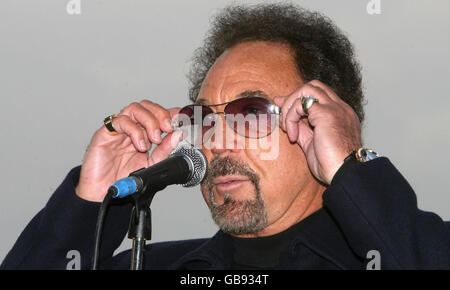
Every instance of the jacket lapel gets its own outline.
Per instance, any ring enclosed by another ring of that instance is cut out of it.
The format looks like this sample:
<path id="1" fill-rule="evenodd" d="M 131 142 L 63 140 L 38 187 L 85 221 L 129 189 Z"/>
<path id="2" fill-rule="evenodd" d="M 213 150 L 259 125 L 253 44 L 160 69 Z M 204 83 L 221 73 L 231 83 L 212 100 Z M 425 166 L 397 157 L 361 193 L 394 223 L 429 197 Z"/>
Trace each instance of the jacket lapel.
<path id="1" fill-rule="evenodd" d="M 332 217 L 326 208 L 322 208 L 308 217 L 308 223 L 300 228 L 299 233 L 295 236 L 291 245 L 288 251 L 292 258 L 292 263 L 285 268 L 295 268 L 296 263 L 301 263 L 295 255 L 295 248 L 301 244 L 307 247 L 317 254 L 334 264 L 341 269 L 363 269 L 364 262 L 364 258 L 356 256 L 347 243 L 345 237 Z M 232 264 L 233 251 L 231 238 L 220 230 L 212 238 L 208 240 L 198 248 L 188 253 L 182 257 L 169 268 L 173 269 L 230 269 Z"/>
<path id="2" fill-rule="evenodd" d="M 178 269 L 197 270 L 201 269 L 205 270 L 212 269 L 216 270 L 219 269 L 227 269 L 231 268 L 233 251 L 230 237 L 225 234 L 222 231 L 218 231 L 212 238 L 208 240 L 198 248 L 188 253 L 182 257 L 171 266 L 170 269 Z"/>
<path id="3" fill-rule="evenodd" d="M 322 208 L 315 213 L 310 217 L 312 219 L 307 226 L 301 229 L 301 234 L 297 235 L 292 244 L 290 250 L 291 254 L 295 252 L 295 247 L 302 244 L 334 264 L 341 269 L 362 269 L 364 259 L 355 255 L 355 254 L 351 249 L 345 239 L 345 237 L 332 217 L 326 208 Z"/>

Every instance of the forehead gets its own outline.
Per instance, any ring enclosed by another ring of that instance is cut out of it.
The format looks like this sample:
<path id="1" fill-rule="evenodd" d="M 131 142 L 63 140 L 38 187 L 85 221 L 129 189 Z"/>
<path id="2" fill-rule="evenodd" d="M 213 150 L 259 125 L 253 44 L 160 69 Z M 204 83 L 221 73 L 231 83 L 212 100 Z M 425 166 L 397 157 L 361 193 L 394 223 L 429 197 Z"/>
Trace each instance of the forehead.
<path id="1" fill-rule="evenodd" d="M 209 71 L 201 87 L 196 103 L 213 104 L 226 102 L 241 97 L 243 93 L 250 91 L 258 91 L 270 98 L 275 96 L 288 95 L 302 83 L 295 60 L 294 56 L 288 45 L 278 43 L 258 41 L 259 42 L 248 42 L 239 44 L 225 51 L 216 61 Z"/>

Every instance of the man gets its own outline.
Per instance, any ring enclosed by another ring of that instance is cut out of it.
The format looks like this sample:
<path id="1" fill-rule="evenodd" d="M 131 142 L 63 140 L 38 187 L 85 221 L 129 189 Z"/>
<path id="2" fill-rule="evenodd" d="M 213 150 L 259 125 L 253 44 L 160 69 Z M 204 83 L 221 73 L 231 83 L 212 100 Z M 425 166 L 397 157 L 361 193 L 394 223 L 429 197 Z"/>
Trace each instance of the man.
<path id="1" fill-rule="evenodd" d="M 418 210 L 414 192 L 389 160 L 362 146 L 359 126 L 363 120 L 361 80 L 358 64 L 354 59 L 350 43 L 331 22 L 319 14 L 306 11 L 291 5 L 260 5 L 252 7 L 230 7 L 217 17 L 203 48 L 197 51 L 191 76 L 191 99 L 197 106 L 166 109 L 147 100 L 130 104 L 95 132 L 81 167 L 74 168 L 54 194 L 44 209 L 32 220 L 2 264 L 2 268 L 66 268 L 66 253 L 72 249 L 78 250 L 82 257 L 91 257 L 97 213 L 108 187 L 117 180 L 140 168 L 150 166 L 166 158 L 182 136 L 172 125 L 175 116 L 198 107 L 217 118 L 202 131 L 202 147 L 210 166 L 200 189 L 220 230 L 213 238 L 150 244 L 146 248 L 145 269 L 363 269 L 370 268 L 393 269 L 450 269 L 450 225 L 434 214 Z M 129 250 L 112 257 L 127 229 L 131 204 L 116 204 L 109 212 L 103 233 L 99 268 L 114 269 L 128 269 L 131 254 Z M 228 116 L 249 114 L 257 117 L 256 137 L 250 135 L 252 128 L 246 127 L 240 129 L 228 121 Z M 254 138 L 278 149 L 271 159 L 262 156 L 268 151 L 259 142 L 255 148 L 249 145 Z M 264 129 L 259 126 L 267 114 L 277 119 L 276 126 L 270 121 Z M 90 268 L 90 259 L 81 259 L 82 268 Z M 158 145 L 149 157 L 147 153 L 153 143 Z M 374 254 L 379 263 L 371 263 Z M 202 123 L 209 114 L 202 114 Z"/>

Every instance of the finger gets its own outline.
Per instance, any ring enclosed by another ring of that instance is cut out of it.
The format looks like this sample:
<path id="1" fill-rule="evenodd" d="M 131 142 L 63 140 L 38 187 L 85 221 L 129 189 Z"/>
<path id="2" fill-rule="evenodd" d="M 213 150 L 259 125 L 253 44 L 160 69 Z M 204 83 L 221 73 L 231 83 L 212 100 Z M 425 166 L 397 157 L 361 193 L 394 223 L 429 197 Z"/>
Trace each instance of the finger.
<path id="1" fill-rule="evenodd" d="M 286 117 L 287 113 L 297 99 L 301 99 L 304 96 L 308 96 L 313 97 L 317 99 L 319 103 L 326 104 L 333 101 L 326 95 L 326 93 L 321 89 L 313 86 L 309 84 L 304 84 L 301 88 L 297 90 L 288 97 L 285 101 L 281 109 L 282 114 L 281 115 L 281 124 L 283 129 L 286 130 Z"/>
<path id="2" fill-rule="evenodd" d="M 171 123 L 171 115 L 170 111 L 159 105 L 148 100 L 144 100 L 140 102 L 140 104 L 154 115 L 159 122 L 160 124 L 160 129 L 165 132 L 167 133 L 172 132 L 173 129 Z"/>
<path id="3" fill-rule="evenodd" d="M 279 121 L 279 123 L 278 121 L 280 127 L 283 128 L 283 120 L 282 107 L 285 102 L 287 98 L 286 96 L 278 96 L 273 99 L 274 104 L 280 108 Z"/>
<path id="4" fill-rule="evenodd" d="M 314 80 L 310 82 L 313 86 L 319 87 L 326 92 L 326 93 L 330 98 L 331 99 L 337 103 L 343 108 L 355 116 L 359 123 L 359 118 L 354 110 L 352 106 L 351 106 L 337 95 L 330 87 L 323 83 L 317 80 Z"/>
<path id="5" fill-rule="evenodd" d="M 300 99 L 297 99 L 292 106 L 290 110 L 287 114 L 287 131 L 288 137 L 291 142 L 297 142 L 305 153 L 307 155 L 311 149 L 311 145 L 313 140 L 313 131 L 307 120 L 301 118 L 304 114 Z"/>
<path id="6" fill-rule="evenodd" d="M 298 138 L 299 131 L 299 127 L 298 123 L 300 122 L 301 117 L 305 115 L 302 108 L 301 99 L 296 99 L 293 104 L 289 109 L 290 110 L 286 113 L 285 122 L 286 130 L 288 137 L 291 142 L 295 142 Z"/>
<path id="7" fill-rule="evenodd" d="M 284 131 L 286 131 L 286 122 L 285 122 L 287 114 L 295 101 L 301 98 L 301 96 L 297 90 L 295 93 L 285 98 L 284 99 L 283 105 L 281 106 L 280 123 L 281 126 Z"/>
<path id="8" fill-rule="evenodd" d="M 273 99 L 273 100 L 275 104 L 276 105 L 280 107 L 283 105 L 286 99 L 286 97 L 282 96 L 278 96 Z"/>
<path id="9" fill-rule="evenodd" d="M 178 117 L 177 117 L 181 108 L 177 107 L 173 107 L 175 108 L 169 108 L 168 110 L 170 114 L 171 118 L 171 126 L 172 130 L 174 129 L 174 125 L 172 124 L 176 124 L 177 120 Z"/>
<path id="10" fill-rule="evenodd" d="M 162 141 L 153 151 L 149 157 L 149 160 L 150 164 L 154 164 L 163 160 L 167 158 L 170 153 L 174 150 L 177 145 L 182 139 L 182 132 L 178 130 L 176 130 L 173 132 L 168 134 L 164 137 Z"/>
<path id="11" fill-rule="evenodd" d="M 161 136 L 161 126 L 159 121 L 154 114 L 139 103 L 133 103 L 128 107 L 129 109 L 124 111 L 130 118 L 141 126 L 146 130 L 147 134 L 150 138 L 149 140 L 153 143 L 159 144 L 162 141 Z"/>
<path id="12" fill-rule="evenodd" d="M 312 119 L 311 116 L 317 116 L 324 115 L 323 113 L 326 111 L 322 110 L 328 106 L 326 105 L 315 103 L 308 109 L 308 115 L 306 115 L 304 111 L 302 106 L 301 99 L 297 99 L 293 105 L 287 113 L 286 118 L 286 131 L 288 135 L 290 140 L 293 142 L 297 140 L 298 141 L 300 137 L 299 135 L 302 130 L 306 133 L 310 131 L 311 133 L 313 132 L 311 126 L 314 127 L 314 123 L 311 119 L 315 121 L 319 118 Z M 305 116 L 308 116 L 308 121 L 301 118 Z M 318 114 L 317 110 L 321 111 Z M 304 124 L 306 127 L 300 125 Z"/>
<path id="13" fill-rule="evenodd" d="M 313 80 L 309 82 L 309 84 L 318 88 L 322 90 L 327 94 L 329 98 L 336 102 L 342 102 L 342 100 L 330 87 L 318 80 Z"/>
<path id="14" fill-rule="evenodd" d="M 175 107 L 173 108 L 169 108 L 168 110 L 170 114 L 170 115 L 172 118 L 178 114 L 181 108 L 179 107 Z"/>
<path id="15" fill-rule="evenodd" d="M 149 150 L 151 146 L 145 131 L 136 123 L 127 116 L 125 115 L 119 115 L 112 120 L 112 125 L 116 132 L 120 134 L 124 134 L 128 136 L 131 140 L 136 149 L 141 152 L 145 152 Z"/>
<path id="16" fill-rule="evenodd" d="M 300 146 L 306 154 L 308 151 L 308 147 L 312 144 L 313 136 L 313 131 L 307 122 L 302 121 L 301 119 L 298 123 L 298 136 L 297 140 Z"/>

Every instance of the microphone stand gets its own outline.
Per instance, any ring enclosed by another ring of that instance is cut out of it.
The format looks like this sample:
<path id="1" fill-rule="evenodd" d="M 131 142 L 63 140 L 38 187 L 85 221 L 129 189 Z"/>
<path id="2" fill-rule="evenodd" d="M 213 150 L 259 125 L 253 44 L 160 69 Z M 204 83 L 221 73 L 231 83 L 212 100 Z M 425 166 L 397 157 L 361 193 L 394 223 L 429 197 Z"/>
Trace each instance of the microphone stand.
<path id="1" fill-rule="evenodd" d="M 151 215 L 150 204 L 156 192 L 165 188 L 166 186 L 155 188 L 144 188 L 141 193 L 137 193 L 132 196 L 135 204 L 132 211 L 128 231 L 128 238 L 133 240 L 132 245 L 132 253 L 130 269 L 133 270 L 142 270 L 144 263 L 144 256 L 146 241 L 151 239 Z"/>

